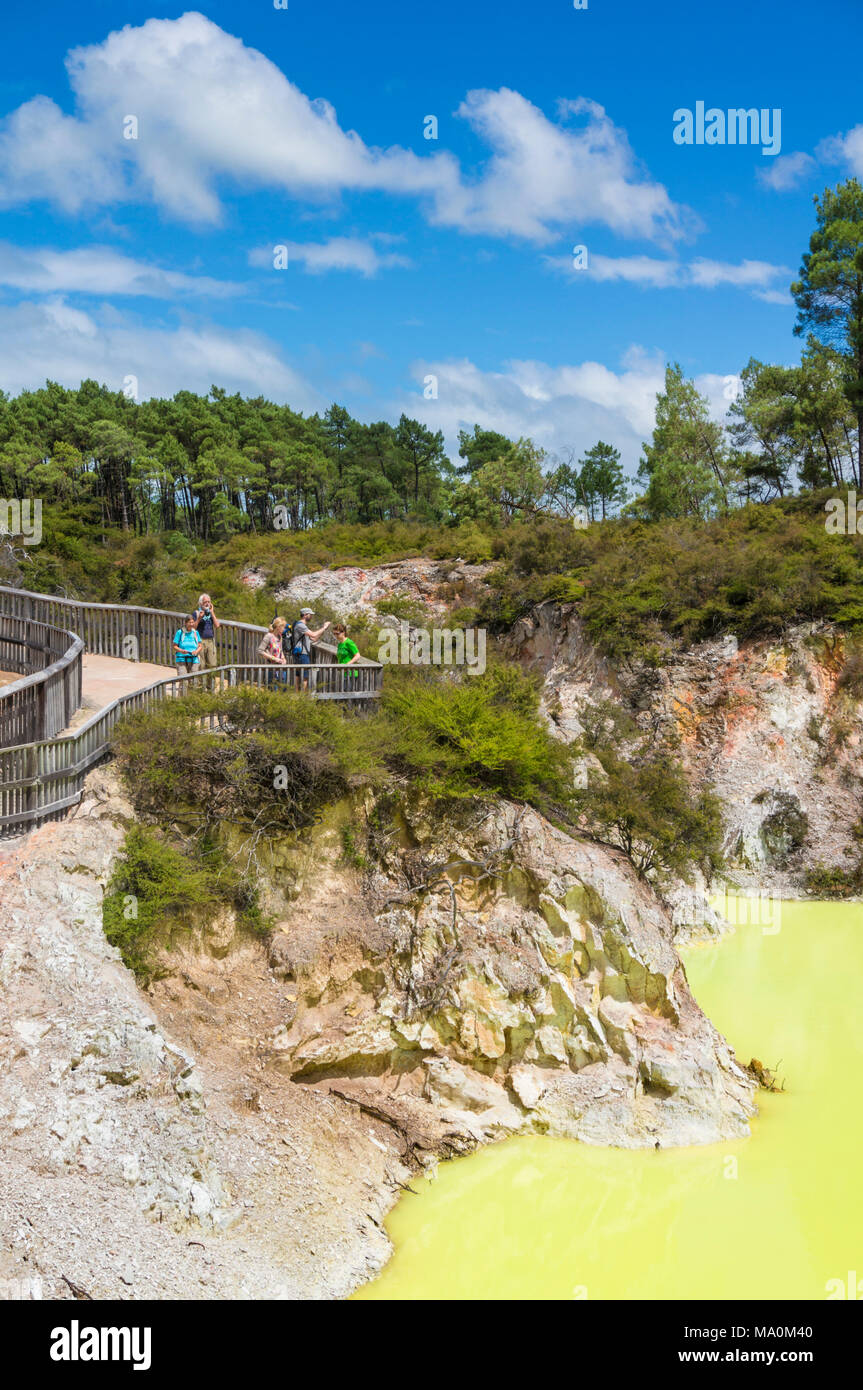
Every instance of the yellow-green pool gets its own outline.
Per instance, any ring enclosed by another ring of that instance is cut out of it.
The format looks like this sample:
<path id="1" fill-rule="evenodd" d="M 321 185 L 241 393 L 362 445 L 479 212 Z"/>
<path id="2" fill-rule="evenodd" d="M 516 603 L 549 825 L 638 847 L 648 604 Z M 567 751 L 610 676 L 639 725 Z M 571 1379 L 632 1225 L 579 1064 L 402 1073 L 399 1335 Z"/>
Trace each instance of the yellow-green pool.
<path id="1" fill-rule="evenodd" d="M 784 903 L 778 929 L 743 925 L 719 944 L 686 950 L 687 975 L 696 998 L 745 1063 L 755 1056 L 785 1079 L 784 1094 L 758 1093 L 759 1112 L 749 1139 L 666 1152 L 600 1149 L 565 1140 L 518 1137 L 440 1166 L 436 1180 L 416 1182 L 419 1195 L 405 1194 L 387 1221 L 396 1252 L 381 1276 L 354 1296 L 369 1299 L 691 1298 L 814 1299 L 843 1296 L 852 1270 L 863 1281 L 863 1024 L 860 1003 L 863 975 L 863 905 Z"/>

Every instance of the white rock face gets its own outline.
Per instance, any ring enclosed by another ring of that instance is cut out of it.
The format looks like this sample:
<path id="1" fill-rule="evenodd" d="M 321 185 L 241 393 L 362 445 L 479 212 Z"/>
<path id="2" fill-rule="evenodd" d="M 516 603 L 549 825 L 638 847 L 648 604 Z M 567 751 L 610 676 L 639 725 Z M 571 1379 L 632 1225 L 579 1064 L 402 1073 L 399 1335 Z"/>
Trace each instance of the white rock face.
<path id="1" fill-rule="evenodd" d="M 209 1067 L 174 1039 L 102 933 L 102 888 L 123 837 L 119 817 L 132 813 L 106 772 L 88 779 L 87 815 L 45 826 L 30 836 L 0 847 L 0 1280 L 26 1289 L 36 1277 L 45 1298 L 74 1298 L 67 1279 L 96 1298 L 292 1298 L 341 1296 L 377 1272 L 390 1253 L 380 1222 L 407 1171 L 395 1157 L 387 1127 L 371 1128 L 353 1108 L 282 1084 L 270 1108 L 266 1091 L 238 1116 L 236 1096 L 250 1093 L 242 1067 Z M 201 1006 L 189 989 L 191 1018 Z M 264 949 L 258 944 L 262 975 L 266 975 Z"/>
<path id="2" fill-rule="evenodd" d="M 548 602 L 515 627 L 507 642 L 510 652 L 542 672 L 545 684 L 544 705 L 551 727 L 568 742 L 581 735 L 584 705 L 612 697 L 626 705 L 644 730 L 657 723 L 661 731 L 678 739 L 681 757 L 695 786 L 710 786 L 722 801 L 726 830 L 726 850 L 741 890 L 798 896 L 807 870 L 820 864 L 847 868 L 858 847 L 851 828 L 860 818 L 860 794 L 863 787 L 863 706 L 839 683 L 846 659 L 843 635 L 824 624 L 804 624 L 788 631 L 784 638 L 741 642 L 731 635 L 669 656 L 665 666 L 655 670 L 617 671 L 595 651 L 573 606 Z M 687 916 L 683 894 L 674 899 L 676 920 Z M 697 914 L 708 932 L 712 930 L 707 909 L 700 905 Z"/>
<path id="3" fill-rule="evenodd" d="M 311 606 L 322 601 L 345 620 L 358 614 L 381 620 L 383 626 L 392 621 L 391 615 L 378 615 L 377 604 L 386 599 L 398 598 L 408 600 L 432 622 L 437 623 L 448 609 L 471 602 L 477 591 L 482 589 L 491 566 L 469 564 L 462 560 L 435 561 L 422 558 L 416 558 L 367 568 L 349 566 L 298 576 L 276 594 L 277 603 L 287 616 L 304 603 Z"/>
<path id="4" fill-rule="evenodd" d="M 180 1102 L 192 1060 L 165 1037 L 114 948 L 106 944 L 101 925 L 101 884 L 122 836 L 118 827 L 100 821 L 98 833 L 84 834 L 80 820 L 72 834 L 43 833 L 44 846 L 59 841 L 57 861 L 39 853 L 0 860 L 4 889 L 3 991 L 5 1003 L 18 1012 L 6 1041 L 0 1105 L 16 1135 L 28 1131 L 21 1157 L 36 1143 L 47 1168 L 60 1173 L 72 1168 L 108 1175 L 121 1167 L 134 1132 L 139 1203 L 172 1224 L 192 1215 L 184 1178 L 194 1165 L 187 1156 L 202 1147 L 202 1123 Z M 168 1148 L 136 1129 L 134 1113 L 142 1100 L 153 1101 L 174 1131 L 174 1144 Z M 214 1207 L 225 1201 L 214 1173 L 202 1181 L 211 1185 Z M 131 1165 L 126 1163 L 125 1181 L 130 1181 Z"/>

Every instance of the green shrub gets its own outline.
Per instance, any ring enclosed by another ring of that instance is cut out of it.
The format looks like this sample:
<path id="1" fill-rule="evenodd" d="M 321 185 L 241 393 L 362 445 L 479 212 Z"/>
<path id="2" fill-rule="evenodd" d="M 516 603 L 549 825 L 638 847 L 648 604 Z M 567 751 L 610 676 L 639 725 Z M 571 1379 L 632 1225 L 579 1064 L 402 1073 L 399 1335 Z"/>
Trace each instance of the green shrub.
<path id="1" fill-rule="evenodd" d="M 415 627 L 425 627 L 428 623 L 429 615 L 419 603 L 404 596 L 394 596 L 376 601 L 375 606 L 379 613 L 394 617 L 400 621 L 404 621 Z"/>
<path id="2" fill-rule="evenodd" d="M 863 889 L 863 875 L 859 867 L 849 870 L 819 864 L 806 872 L 805 879 L 806 892 L 817 899 L 841 899 L 859 895 Z"/>
<path id="3" fill-rule="evenodd" d="M 190 858 L 188 854 L 172 846 L 160 832 L 142 825 L 133 825 L 127 833 L 122 851 L 103 898 L 103 924 L 107 941 L 119 948 L 125 964 L 141 978 L 150 978 L 154 972 L 153 949 L 157 936 L 168 927 L 176 927 L 190 909 L 213 906 L 221 897 L 216 880 L 208 868 Z"/>
<path id="4" fill-rule="evenodd" d="M 571 749 L 552 738 L 538 720 L 539 691 L 537 682 L 517 667 L 501 665 L 489 668 L 484 674 L 443 681 L 416 680 L 384 690 L 383 711 L 391 766 L 412 778 L 423 790 L 444 798 L 498 795 L 529 802 L 552 816 L 564 814 L 572 799 Z"/>
<path id="5" fill-rule="evenodd" d="M 503 562 L 481 611 L 481 620 L 498 629 L 506 627 L 544 597 L 577 602 L 590 635 L 601 649 L 619 661 L 643 657 L 650 647 L 660 648 L 671 640 L 691 644 L 731 630 L 741 637 L 781 633 L 789 623 L 823 618 L 855 630 L 863 628 L 863 536 L 829 536 L 824 528 L 823 494 L 809 494 L 741 508 L 708 522 L 680 519 L 650 523 L 622 517 L 581 531 L 562 520 L 510 526 L 496 541 L 496 553 Z M 571 597 L 558 590 L 563 577 L 572 581 Z"/>
<path id="6" fill-rule="evenodd" d="M 389 667 L 380 709 L 367 717 L 347 719 L 331 705 L 294 692 L 278 693 L 241 688 L 174 699 L 125 721 L 116 729 L 115 746 L 137 807 L 165 823 L 175 820 L 197 827 L 205 838 L 223 820 L 262 834 L 300 832 L 312 826 L 329 803 L 364 785 L 389 795 L 405 780 L 439 801 L 502 797 L 531 804 L 558 824 L 580 828 L 623 849 L 644 877 L 669 871 L 685 875 L 694 860 L 709 874 L 720 864 L 721 825 L 717 801 L 708 794 L 692 797 L 680 765 L 667 753 L 636 753 L 634 764 L 622 761 L 612 744 L 637 732 L 620 707 L 600 705 L 585 712 L 585 743 L 599 756 L 605 775 L 576 793 L 572 760 L 578 750 L 552 737 L 539 714 L 540 680 L 511 664 L 493 664 L 481 675 L 443 674 L 429 667 Z M 361 868 L 363 857 L 352 832 L 343 841 L 343 859 Z M 208 731 L 216 715 L 223 720 L 223 733 Z"/>
<path id="7" fill-rule="evenodd" d="M 480 609 L 471 605 L 464 605 L 451 610 L 447 620 L 449 627 L 467 629 L 476 627 Z"/>
<path id="8" fill-rule="evenodd" d="M 108 942 L 118 947 L 125 964 L 145 981 L 159 973 L 155 963 L 155 949 L 179 931 L 188 931 L 198 910 L 223 905 L 235 910 L 239 924 L 255 935 L 266 934 L 271 927 L 259 908 L 257 884 L 232 861 L 225 858 L 222 848 L 207 832 L 182 845 L 172 842 L 165 832 L 141 824 L 130 827 L 103 900 L 103 925 Z"/>
<path id="9" fill-rule="evenodd" d="M 377 755 L 373 721 L 346 719 L 331 705 L 290 690 L 279 692 L 237 686 L 220 692 L 195 694 L 164 701 L 151 710 L 124 720 L 115 731 L 114 745 L 138 808 L 163 818 L 179 813 L 205 826 L 224 819 L 246 828 L 265 826 L 281 831 L 295 831 L 310 827 L 322 806 L 340 797 L 360 780 L 374 778 L 383 770 Z"/>
<path id="10" fill-rule="evenodd" d="M 837 688 L 845 691 L 855 700 L 863 699 L 863 653 L 856 647 L 849 651 L 837 682 Z"/>
<path id="11" fill-rule="evenodd" d="M 596 749 L 603 772 L 590 772 L 587 788 L 579 792 L 576 799 L 587 828 L 598 837 L 623 850 L 642 878 L 670 876 L 688 878 L 693 864 L 700 866 L 708 881 L 722 865 L 722 822 L 720 802 L 708 791 L 693 795 L 682 767 L 669 753 L 651 751 L 626 762 L 609 746 Z"/>
<path id="12" fill-rule="evenodd" d="M 357 833 L 351 825 L 341 827 L 342 853 L 342 862 L 355 869 L 362 870 L 367 867 L 367 859 L 361 847 Z"/>
<path id="13" fill-rule="evenodd" d="M 624 741 L 633 739 L 638 733 L 638 728 L 629 712 L 617 701 L 610 699 L 603 699 L 592 703 L 586 703 L 579 709 L 579 720 L 583 729 L 582 742 L 586 749 L 593 752 L 610 747 L 617 746 Z"/>
<path id="14" fill-rule="evenodd" d="M 170 700 L 120 723 L 113 742 L 138 809 L 164 818 L 177 815 L 205 826 L 226 819 L 244 827 L 266 826 L 282 831 L 303 830 L 313 824 L 321 807 L 363 784 L 381 784 L 389 773 L 409 775 L 433 795 L 444 797 L 501 794 L 561 813 L 571 794 L 571 752 L 548 734 L 538 717 L 539 683 L 515 666 L 500 665 L 481 675 L 444 678 L 431 668 L 388 668 L 380 711 L 364 718 L 347 719 L 331 705 L 291 691 L 280 693 L 240 687 Z M 227 737 L 208 731 L 212 716 L 220 717 Z"/>

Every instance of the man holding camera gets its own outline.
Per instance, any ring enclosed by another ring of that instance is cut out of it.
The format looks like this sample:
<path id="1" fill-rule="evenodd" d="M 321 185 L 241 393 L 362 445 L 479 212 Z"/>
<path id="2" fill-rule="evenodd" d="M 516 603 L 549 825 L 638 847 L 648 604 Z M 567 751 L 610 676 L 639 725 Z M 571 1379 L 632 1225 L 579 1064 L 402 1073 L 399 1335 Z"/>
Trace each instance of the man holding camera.
<path id="1" fill-rule="evenodd" d="M 199 656 L 201 668 L 215 668 L 218 664 L 215 637 L 216 630 L 220 627 L 220 623 L 214 611 L 211 598 L 208 594 L 201 594 L 193 616 L 201 644 Z"/>

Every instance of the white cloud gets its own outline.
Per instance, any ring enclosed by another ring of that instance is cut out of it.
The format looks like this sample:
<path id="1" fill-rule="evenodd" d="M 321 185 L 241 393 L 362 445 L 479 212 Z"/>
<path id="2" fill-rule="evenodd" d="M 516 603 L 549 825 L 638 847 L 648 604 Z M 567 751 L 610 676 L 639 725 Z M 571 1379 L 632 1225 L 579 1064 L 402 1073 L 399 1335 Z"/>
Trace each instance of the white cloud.
<path id="1" fill-rule="evenodd" d="M 125 295 L 167 298 L 188 294 L 221 297 L 241 292 L 241 286 L 205 277 L 197 277 L 163 269 L 131 258 L 106 247 L 98 246 L 61 251 L 50 248 L 22 248 L 0 241 L 0 284 L 16 289 L 49 293 L 75 292 L 97 295 Z"/>
<path id="2" fill-rule="evenodd" d="M 451 455 L 456 456 L 458 430 L 478 424 L 513 437 L 528 436 L 552 454 L 573 450 L 578 457 L 601 438 L 619 449 L 628 473 L 636 470 L 643 441 L 651 436 L 654 424 L 656 395 L 664 388 L 665 355 L 633 346 L 625 356 L 618 372 L 596 362 L 557 366 L 533 360 L 507 362 L 501 371 L 485 371 L 468 359 L 419 362 L 411 368 L 419 391 L 403 393 L 391 406 L 394 414 L 402 411 L 436 429 L 442 429 Z M 696 378 L 698 388 L 708 396 L 713 413 L 720 419 L 729 405 L 723 396 L 725 378 L 715 373 Z M 438 400 L 426 400 L 422 393 L 423 379 L 431 373 L 438 378 Z"/>
<path id="3" fill-rule="evenodd" d="M 71 307 L 61 299 L 0 307 L 0 384 L 11 393 L 32 388 L 48 379 L 73 387 L 89 376 L 119 391 L 128 375 L 137 377 L 140 397 L 169 396 L 182 389 L 205 393 L 213 383 L 253 396 L 261 394 L 308 412 L 321 406 L 322 400 L 307 381 L 280 358 L 277 348 L 260 335 L 246 330 L 226 329 L 212 325 L 144 326 L 115 310 L 96 316 Z"/>
<path id="4" fill-rule="evenodd" d="M 588 256 L 587 265 L 580 269 L 575 269 L 572 257 L 548 256 L 544 258 L 549 268 L 575 279 L 584 277 L 601 282 L 622 281 L 661 288 L 680 285 L 682 268 L 677 261 L 641 255 L 625 257 L 611 257 L 596 253 Z"/>
<path id="5" fill-rule="evenodd" d="M 379 253 L 370 241 L 347 237 L 333 237 L 322 243 L 304 243 L 286 242 L 281 244 L 287 246 L 289 263 L 297 261 L 303 264 L 309 273 L 320 274 L 333 270 L 344 271 L 356 271 L 368 277 L 374 276 L 382 268 L 411 266 L 411 262 L 406 256 L 391 252 Z M 254 249 L 249 255 L 250 264 L 263 268 L 273 268 L 275 247 Z"/>
<path id="6" fill-rule="evenodd" d="M 187 223 L 218 224 L 223 218 L 219 187 L 277 188 L 300 198 L 330 199 L 344 190 L 376 190 L 422 198 L 433 221 L 469 232 L 548 241 L 555 226 L 599 223 L 622 235 L 667 241 L 695 228 L 695 218 L 639 167 L 626 136 L 597 104 L 583 99 L 561 102 L 556 124 L 517 91 L 470 91 L 458 112 L 489 145 L 487 168 L 467 178 L 449 151 L 420 156 L 396 146 L 384 150 L 368 146 L 356 132 L 343 130 L 329 101 L 309 98 L 268 59 L 196 12 L 174 20 L 155 20 L 110 34 L 104 42 L 71 51 L 66 64 L 78 114 L 69 117 L 50 99 L 39 96 L 12 113 L 0 126 L 0 206 L 48 198 L 70 213 L 127 200 L 150 200 L 170 216 Z M 137 139 L 124 139 L 123 122 L 130 115 L 138 121 Z"/>
<path id="7" fill-rule="evenodd" d="M 787 302 L 787 298 L 773 288 L 773 282 L 779 279 L 791 280 L 792 272 L 786 267 L 756 260 L 744 260 L 738 263 L 722 262 L 706 258 L 696 258 L 688 263 L 642 255 L 626 257 L 611 257 L 600 254 L 589 255 L 584 268 L 576 268 L 572 257 L 546 256 L 545 260 L 549 268 L 575 281 L 584 278 L 600 282 L 624 281 L 652 288 L 679 288 L 692 287 L 712 289 L 725 285 L 749 290 L 758 297 L 773 302 Z"/>
<path id="8" fill-rule="evenodd" d="M 54 101 L 39 95 L 15 110 L 0 123 L 0 206 L 9 206 L 41 199 L 53 201 L 70 213 L 77 213 L 85 204 L 110 205 L 126 196 L 122 167 L 117 156 L 117 136 L 112 140 L 108 131 L 100 132 L 89 123 L 64 114 Z"/>
<path id="9" fill-rule="evenodd" d="M 222 213 L 215 185 L 220 177 L 251 187 L 278 187 L 313 197 L 329 196 L 345 188 L 390 189 L 416 193 L 438 188 L 457 173 L 451 155 L 439 154 L 422 159 L 403 149 L 384 151 L 369 148 L 355 132 L 341 130 L 333 107 L 323 99 L 309 100 L 269 59 L 194 11 L 176 20 L 149 20 L 137 29 L 127 25 L 100 43 L 70 51 L 66 64 L 79 115 L 67 118 L 53 102 L 41 96 L 13 113 L 0 132 L 1 201 L 10 204 L 46 196 L 73 214 L 84 206 L 127 199 L 150 199 L 172 216 L 189 223 L 219 223 Z M 137 120 L 137 139 L 124 138 L 124 120 L 131 115 Z"/>
<path id="10" fill-rule="evenodd" d="M 766 289 L 753 291 L 754 297 L 761 300 L 766 303 L 779 305 L 783 307 L 793 307 L 794 301 L 789 290 Z"/>
<path id="11" fill-rule="evenodd" d="M 803 152 L 795 152 L 787 155 L 780 155 L 773 159 L 767 167 L 759 167 L 756 171 L 757 180 L 764 186 L 776 192 L 784 192 L 795 188 L 816 168 L 816 161 L 812 156 Z"/>
<path id="12" fill-rule="evenodd" d="M 761 290 L 770 287 L 770 282 L 780 277 L 792 278 L 792 273 L 788 268 L 756 260 L 744 260 L 737 264 L 722 262 L 698 257 L 688 268 L 689 282 L 694 285 L 711 289 L 722 285 Z"/>
<path id="13" fill-rule="evenodd" d="M 600 105 L 586 99 L 559 102 L 561 123 L 555 124 L 518 92 L 503 88 L 498 91 L 471 91 L 458 111 L 488 143 L 494 152 L 482 177 L 472 185 L 460 184 L 438 198 L 435 220 L 460 226 L 463 230 L 496 234 L 511 232 L 538 242 L 549 240 L 551 226 L 603 224 L 619 235 L 665 241 L 693 232 L 698 225 L 693 213 L 674 204 L 664 187 L 643 175 L 623 130 L 615 126 Z"/>
<path id="14" fill-rule="evenodd" d="M 821 141 L 816 150 L 816 156 L 825 163 L 847 165 L 853 174 L 863 178 L 863 124 L 858 124 L 846 133 L 829 137 Z"/>

